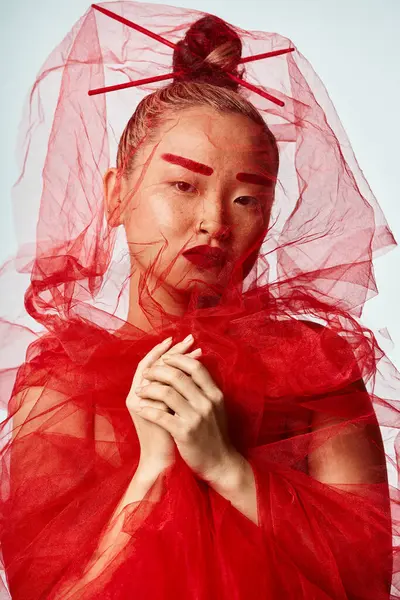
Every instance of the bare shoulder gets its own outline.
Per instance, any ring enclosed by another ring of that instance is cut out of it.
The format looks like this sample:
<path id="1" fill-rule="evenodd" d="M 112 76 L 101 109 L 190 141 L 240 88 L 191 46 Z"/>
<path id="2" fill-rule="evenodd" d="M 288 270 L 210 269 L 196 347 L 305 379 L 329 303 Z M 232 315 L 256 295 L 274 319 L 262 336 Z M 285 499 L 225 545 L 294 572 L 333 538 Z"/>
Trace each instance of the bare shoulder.
<path id="1" fill-rule="evenodd" d="M 69 399 L 68 395 L 45 386 L 31 386 L 15 394 L 12 399 L 12 439 L 19 438 L 39 429 L 48 433 L 67 433 L 79 437 L 85 434 L 87 427 L 87 419 L 85 414 Z"/>
<path id="2" fill-rule="evenodd" d="M 332 390 L 329 395 L 347 397 L 347 403 L 357 405 L 361 411 L 358 419 L 353 413 L 351 419 L 331 413 L 327 410 L 320 410 L 313 413 L 310 424 L 311 431 L 320 432 L 317 437 L 318 443 L 311 445 L 308 460 L 309 473 L 315 478 L 326 483 L 375 483 L 387 481 L 387 476 L 383 443 L 379 425 L 375 416 L 371 399 L 368 393 L 360 372 L 356 368 L 351 371 L 352 376 L 347 381 L 343 381 L 340 389 Z M 337 354 L 338 365 L 346 365 L 355 360 L 350 344 L 341 336 L 327 327 L 316 322 L 302 321 L 304 323 L 327 341 L 326 348 L 330 348 L 332 352 Z M 324 428 L 340 426 L 327 436 L 321 432 Z M 334 408 L 334 403 L 330 405 Z"/>

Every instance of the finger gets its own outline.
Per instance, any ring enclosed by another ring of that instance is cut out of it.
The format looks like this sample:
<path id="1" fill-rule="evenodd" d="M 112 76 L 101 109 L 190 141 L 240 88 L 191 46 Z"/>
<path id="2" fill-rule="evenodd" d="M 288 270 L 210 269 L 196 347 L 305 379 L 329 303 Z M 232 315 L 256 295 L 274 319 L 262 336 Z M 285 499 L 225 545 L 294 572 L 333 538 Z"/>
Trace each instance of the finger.
<path id="1" fill-rule="evenodd" d="M 170 347 L 172 343 L 172 337 L 169 337 L 158 344 L 147 353 L 143 359 L 139 362 L 138 366 L 139 376 L 143 371 L 143 370 L 149 367 L 163 356 L 167 351 Z M 173 348 L 172 353 L 185 350 L 193 344 L 194 340 L 191 334 L 190 335 L 180 342 L 179 342 L 172 347 Z"/>
<path id="2" fill-rule="evenodd" d="M 149 406 L 155 408 L 159 410 L 164 410 L 162 411 L 168 412 L 169 408 L 165 403 L 165 402 L 158 400 L 149 400 L 147 405 L 147 401 L 141 398 L 140 403 L 137 407 L 137 410 L 141 410 L 141 407 L 145 406 Z M 142 404 L 142 402 L 145 402 L 146 404 Z"/>
<path id="3" fill-rule="evenodd" d="M 155 408 L 169 412 L 174 412 L 170 408 L 164 401 L 158 400 L 150 400 L 149 402 L 149 406 L 153 406 Z M 140 384 L 141 388 L 141 389 L 146 386 L 150 384 L 150 380 L 143 378 L 142 379 Z M 139 400 L 139 401 L 143 402 L 143 400 L 139 393 L 138 395 L 135 391 L 139 388 L 133 388 L 133 392 L 134 391 L 136 396 Z M 140 405 L 136 402 L 135 405 L 136 410 Z"/>
<path id="4" fill-rule="evenodd" d="M 167 356 L 165 360 L 166 364 L 176 367 L 187 374 L 191 376 L 191 378 L 196 385 L 208 399 L 215 403 L 221 402 L 223 398 L 223 395 L 220 389 L 216 385 L 208 371 L 201 362 L 187 355 L 180 355 Z"/>
<path id="5" fill-rule="evenodd" d="M 180 342 L 179 342 L 170 348 L 165 354 L 165 356 L 174 355 L 174 354 L 187 352 L 188 348 L 194 343 L 194 339 L 192 335 L 190 333 L 190 335 Z"/>
<path id="6" fill-rule="evenodd" d="M 168 349 L 172 343 L 172 337 L 169 337 L 158 344 L 151 349 L 144 357 L 139 363 L 140 369 L 142 371 L 146 368 L 150 366 L 153 362 L 160 358 Z"/>
<path id="7" fill-rule="evenodd" d="M 188 353 L 187 352 L 187 356 L 190 356 L 194 358 L 201 356 L 202 352 L 201 348 L 196 348 L 196 349 Z M 168 354 L 167 355 L 168 357 Z"/>
<path id="8" fill-rule="evenodd" d="M 164 354 L 158 359 L 152 363 L 152 366 L 157 365 L 164 365 L 164 360 L 163 362 L 164 357 L 178 353 L 185 353 L 189 346 L 193 344 L 193 341 L 187 338 L 186 341 L 183 341 L 176 345 L 172 347 L 169 351 Z M 187 354 L 195 358 L 200 356 L 202 352 L 200 348 L 199 348 L 187 353 Z"/>
<path id="9" fill-rule="evenodd" d="M 138 384 L 139 382 L 143 382 L 143 378 L 142 374 L 145 369 L 150 367 L 160 356 L 162 356 L 172 343 L 172 336 L 164 340 L 152 348 L 139 362 L 135 373 L 132 382 L 127 398 L 127 402 L 129 402 L 135 397 L 135 393 L 134 389 Z"/>
<path id="10" fill-rule="evenodd" d="M 136 390 L 136 393 L 141 399 L 162 401 L 180 417 L 186 420 L 196 416 L 196 412 L 188 402 L 185 397 L 180 394 L 177 390 L 170 386 L 162 384 L 158 381 L 154 381 L 139 390 Z"/>
<path id="11" fill-rule="evenodd" d="M 206 414 L 209 408 L 209 399 L 205 397 L 202 391 L 193 380 L 191 376 L 186 374 L 180 369 L 168 364 L 162 365 L 155 365 L 146 371 L 146 379 L 166 384 L 178 392 L 192 408 L 196 412 L 200 414 Z M 167 402 L 172 409 L 184 418 L 192 416 L 191 412 L 174 406 Z"/>
<path id="12" fill-rule="evenodd" d="M 193 358 L 197 358 L 201 356 L 202 352 L 201 348 L 196 348 L 196 349 L 192 351 L 187 353 L 187 356 L 192 356 Z M 168 356 L 173 355 L 168 352 L 162 356 L 158 360 L 153 363 L 153 367 L 155 365 L 163 365 L 165 364 L 163 359 Z"/>
<path id="13" fill-rule="evenodd" d="M 153 360 L 152 364 L 163 364 L 163 360 L 164 356 L 172 355 L 176 353 L 185 353 L 187 350 L 193 344 L 194 340 L 191 334 L 186 338 L 174 345 L 166 352 L 165 352 L 160 356 L 154 360 Z"/>
<path id="14" fill-rule="evenodd" d="M 181 430 L 181 426 L 179 420 L 175 416 L 168 413 L 149 406 L 144 406 L 139 412 L 140 416 L 148 420 L 157 424 L 170 433 L 175 439 L 179 439 L 179 434 Z"/>

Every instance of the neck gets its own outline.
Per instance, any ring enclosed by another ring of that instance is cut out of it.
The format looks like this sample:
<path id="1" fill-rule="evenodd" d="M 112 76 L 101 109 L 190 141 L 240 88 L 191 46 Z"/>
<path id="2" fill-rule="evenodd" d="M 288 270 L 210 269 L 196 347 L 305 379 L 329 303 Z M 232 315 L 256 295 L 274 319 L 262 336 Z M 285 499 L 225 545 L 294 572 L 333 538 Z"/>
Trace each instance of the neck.
<path id="1" fill-rule="evenodd" d="M 130 278 L 129 291 L 129 306 L 127 322 L 144 331 L 148 332 L 160 327 L 168 325 L 174 320 L 184 315 L 190 306 L 190 293 L 182 294 L 169 290 L 166 286 L 157 285 L 150 277 L 146 282 L 146 287 L 144 287 L 144 282 L 139 270 L 137 268 Z M 196 308 L 202 308 L 217 305 L 219 298 L 198 294 L 196 297 Z"/>

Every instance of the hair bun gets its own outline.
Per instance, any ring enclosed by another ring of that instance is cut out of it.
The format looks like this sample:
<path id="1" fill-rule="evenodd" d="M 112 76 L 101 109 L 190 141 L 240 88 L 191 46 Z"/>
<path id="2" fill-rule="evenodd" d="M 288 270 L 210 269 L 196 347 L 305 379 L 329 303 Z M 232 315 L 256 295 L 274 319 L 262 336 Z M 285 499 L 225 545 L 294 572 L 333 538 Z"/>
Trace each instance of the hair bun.
<path id="1" fill-rule="evenodd" d="M 173 55 L 173 70 L 181 73 L 174 81 L 201 81 L 237 90 L 239 85 L 226 75 L 227 70 L 241 79 L 244 69 L 239 74 L 238 67 L 242 50 L 242 44 L 237 32 L 223 20 L 213 15 L 207 15 L 191 25 L 183 40 L 179 41 Z"/>

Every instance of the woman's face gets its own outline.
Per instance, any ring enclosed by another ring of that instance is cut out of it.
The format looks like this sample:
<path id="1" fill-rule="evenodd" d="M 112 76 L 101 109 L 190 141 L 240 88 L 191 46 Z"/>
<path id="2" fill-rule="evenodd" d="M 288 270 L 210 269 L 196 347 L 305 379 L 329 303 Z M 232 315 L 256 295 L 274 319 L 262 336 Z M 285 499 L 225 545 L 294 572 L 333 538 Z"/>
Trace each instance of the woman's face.
<path id="1" fill-rule="evenodd" d="M 117 169 L 109 169 L 104 178 L 107 205 L 113 215 L 109 221 L 116 225 L 123 223 L 133 266 L 145 272 L 154 264 L 152 277 L 161 278 L 162 284 L 182 293 L 190 291 L 194 285 L 225 286 L 237 261 L 254 251 L 240 270 L 243 279 L 250 270 L 258 249 L 267 230 L 274 193 L 276 173 L 273 168 L 271 146 L 261 132 L 261 127 L 248 118 L 238 114 L 221 114 L 210 108 L 200 107 L 186 110 L 170 117 L 159 130 L 155 144 L 145 144 L 134 156 L 134 167 L 128 175 L 117 180 Z M 223 250 L 223 260 L 207 262 L 207 258 L 186 257 L 181 253 L 200 244 Z"/>

